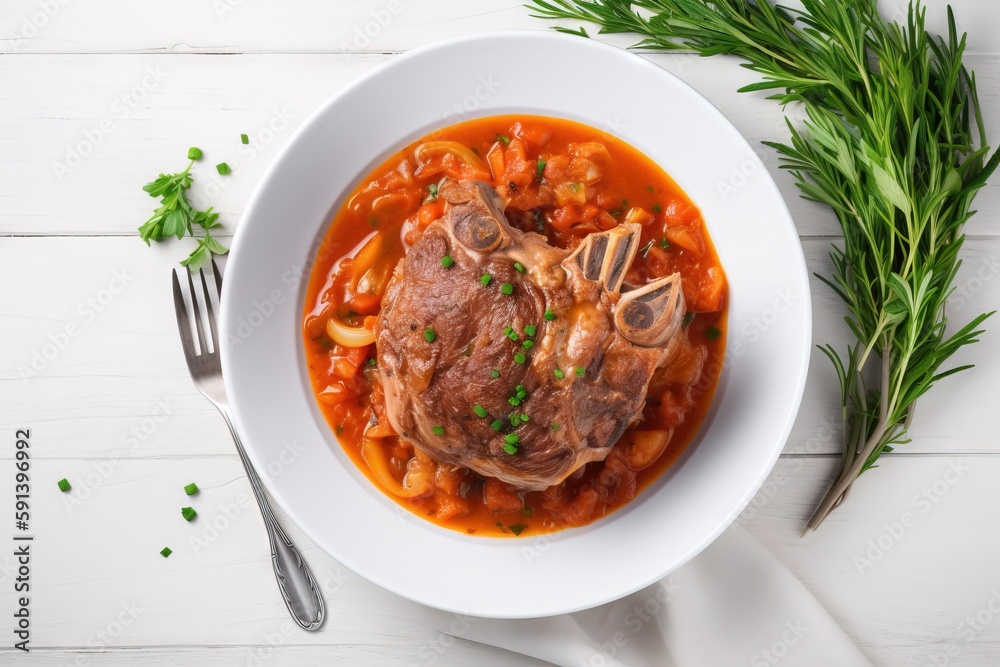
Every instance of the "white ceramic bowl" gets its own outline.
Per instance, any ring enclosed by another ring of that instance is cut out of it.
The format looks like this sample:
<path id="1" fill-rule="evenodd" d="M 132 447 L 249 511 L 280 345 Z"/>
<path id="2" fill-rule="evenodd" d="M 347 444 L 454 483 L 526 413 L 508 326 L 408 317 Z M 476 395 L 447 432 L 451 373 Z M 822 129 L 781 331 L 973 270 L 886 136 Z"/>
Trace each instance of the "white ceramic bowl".
<path id="1" fill-rule="evenodd" d="M 398 56 L 337 93 L 302 126 L 267 171 L 247 207 L 228 260 L 222 302 L 223 368 L 236 422 L 249 453 L 275 499 L 312 540 L 343 565 L 380 586 L 418 602 L 449 611 L 487 617 L 535 617 L 570 612 L 610 601 L 656 581 L 698 554 L 736 517 L 765 479 L 787 438 L 802 394 L 809 356 L 811 316 L 806 270 L 797 235 L 781 196 L 752 148 L 716 108 L 680 80 L 638 56 L 589 40 L 545 32 L 484 34 L 440 43 Z M 712 410 L 685 456 L 628 506 L 588 526 L 539 537 L 504 539 L 469 536 L 436 526 L 400 508 L 362 474 L 342 450 L 317 407 L 309 383 L 300 331 L 305 281 L 316 249 L 334 212 L 357 180 L 402 146 L 436 128 L 474 117 L 517 112 L 554 116 L 581 121 L 619 136 L 661 164 L 701 209 L 728 277 L 730 288 L 728 353 Z"/>

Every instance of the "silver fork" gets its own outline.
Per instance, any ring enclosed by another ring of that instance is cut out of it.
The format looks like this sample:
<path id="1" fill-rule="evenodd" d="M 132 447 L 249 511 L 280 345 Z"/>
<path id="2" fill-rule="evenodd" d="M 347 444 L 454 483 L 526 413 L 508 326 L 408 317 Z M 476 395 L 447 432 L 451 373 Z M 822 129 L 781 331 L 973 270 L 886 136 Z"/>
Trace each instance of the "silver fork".
<path id="1" fill-rule="evenodd" d="M 312 574 L 296 548 L 278 524 L 270 507 L 261 482 L 247 455 L 233 424 L 223 383 L 216 318 L 204 269 L 198 270 L 204 300 L 201 304 L 191 271 L 185 270 L 194 317 L 194 329 L 197 333 L 197 349 L 190 316 L 186 307 L 177 270 L 173 269 L 173 292 L 177 321 L 186 361 L 191 375 L 199 391 L 215 405 L 226 421 L 263 517 L 270 544 L 272 563 L 282 597 L 295 622 L 305 630 L 314 631 L 322 625 L 325 614 L 324 601 Z M 213 258 L 212 265 L 217 291 L 217 296 L 221 297 L 222 278 Z M 202 321 L 203 317 L 209 322 L 211 351 Z"/>

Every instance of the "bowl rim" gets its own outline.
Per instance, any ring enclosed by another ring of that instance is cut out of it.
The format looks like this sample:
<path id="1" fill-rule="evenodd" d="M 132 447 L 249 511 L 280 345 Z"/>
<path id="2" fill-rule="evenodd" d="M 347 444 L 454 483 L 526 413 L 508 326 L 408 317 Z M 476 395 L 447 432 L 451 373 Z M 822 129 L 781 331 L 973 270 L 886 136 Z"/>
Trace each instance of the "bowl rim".
<path id="1" fill-rule="evenodd" d="M 469 608 L 405 591 L 357 562 L 333 552 L 314 526 L 296 519 L 297 511 L 284 490 L 266 475 L 260 475 L 271 496 L 307 537 L 339 563 L 382 588 L 425 605 L 455 613 L 497 618 L 532 618 L 568 613 L 601 605 L 651 585 L 694 557 L 715 540 L 740 514 L 763 484 L 776 462 L 789 436 L 803 397 L 811 353 L 812 310 L 807 271 L 801 243 L 797 243 L 797 252 L 789 259 L 795 277 L 803 288 L 802 344 L 793 360 L 799 370 L 791 400 L 784 413 L 780 431 L 740 501 L 725 517 L 703 532 L 700 539 L 691 541 L 682 555 L 658 572 L 634 581 L 627 587 L 581 604 L 559 605 L 537 611 L 499 611 L 477 608 L 470 612 Z M 714 116 L 713 121 L 728 127 L 750 152 L 753 148 L 730 120 L 696 89 L 672 73 L 641 57 L 609 44 L 546 31 L 522 30 L 504 30 L 460 36 L 427 44 L 399 54 L 367 71 L 340 88 L 306 118 L 274 157 L 254 189 L 233 240 L 226 268 L 232 274 L 242 273 L 245 254 L 242 250 L 256 227 L 254 215 L 266 193 L 266 185 L 281 171 L 302 142 L 327 113 L 360 88 L 377 78 L 436 52 L 480 43 L 484 40 L 538 40 L 549 43 L 579 46 L 581 42 L 614 58 L 626 55 L 634 67 L 645 69 L 649 75 L 682 87 L 703 104 L 704 110 Z M 776 185 L 766 170 L 762 169 L 762 185 L 775 200 L 782 227 L 798 239 L 794 222 Z M 221 332 L 230 331 L 236 317 L 232 281 L 224 280 L 220 311 Z M 224 372 L 224 381 L 238 431 L 247 443 L 253 441 L 242 427 L 244 421 L 232 372 Z M 249 444 L 246 454 L 259 472 L 265 464 L 262 453 Z M 223 369 L 233 369 L 233 348 L 224 341 L 221 347 Z M 717 406 L 725 380 L 725 375 L 718 380 L 713 407 Z M 680 464 L 679 460 L 646 490 L 646 494 Z M 494 109 L 488 113 L 471 115 L 464 119 L 509 113 Z M 324 235 L 330 220 L 320 222 L 320 236 Z M 331 193 L 331 206 L 345 193 Z M 695 438 L 700 438 L 708 428 L 703 424 Z M 442 120 L 440 128 L 459 122 Z M 623 138 L 628 143 L 645 154 L 645 149 Z M 623 513 L 627 507 L 612 513 L 612 518 Z M 581 530 L 592 530 L 599 520 Z M 556 534 L 564 534 L 582 529 L 568 529 Z M 301 296 L 306 281 L 297 289 Z M 352 182 L 363 176 L 360 172 L 354 176 Z M 666 171 L 680 183 L 674 172 Z M 398 139 L 393 145 L 404 145 Z M 524 111 L 538 116 L 536 111 Z"/>

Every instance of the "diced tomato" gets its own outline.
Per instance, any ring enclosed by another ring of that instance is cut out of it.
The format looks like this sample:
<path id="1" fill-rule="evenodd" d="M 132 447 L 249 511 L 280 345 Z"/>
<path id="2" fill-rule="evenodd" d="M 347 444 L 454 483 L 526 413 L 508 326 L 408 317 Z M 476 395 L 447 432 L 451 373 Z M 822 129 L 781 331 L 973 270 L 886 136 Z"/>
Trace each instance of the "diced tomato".
<path id="1" fill-rule="evenodd" d="M 713 266 L 690 278 L 685 287 L 685 294 L 688 304 L 688 310 L 692 312 L 716 312 L 722 309 L 725 290 L 725 280 L 721 270 Z"/>
<path id="2" fill-rule="evenodd" d="M 537 160 L 528 159 L 525 143 L 520 138 L 512 138 L 505 151 L 504 158 L 505 163 L 504 180 L 506 184 L 513 183 L 518 187 L 526 187 L 537 179 Z"/>
<path id="3" fill-rule="evenodd" d="M 523 502 L 520 496 L 509 488 L 507 484 L 495 478 L 486 478 L 483 488 L 484 503 L 489 510 L 494 513 L 507 513 L 519 511 L 522 509 Z"/>
<path id="4" fill-rule="evenodd" d="M 533 148 L 537 149 L 545 145 L 550 139 L 552 135 L 550 130 L 540 125 L 528 124 L 517 122 L 511 127 L 511 133 L 515 136 L 523 140 Z"/>
<path id="5" fill-rule="evenodd" d="M 587 204 L 581 205 L 572 203 L 554 210 L 549 221 L 553 228 L 560 231 L 565 231 L 571 226 L 578 223 L 591 220 L 597 217 L 601 211 L 599 207 L 593 204 Z"/>

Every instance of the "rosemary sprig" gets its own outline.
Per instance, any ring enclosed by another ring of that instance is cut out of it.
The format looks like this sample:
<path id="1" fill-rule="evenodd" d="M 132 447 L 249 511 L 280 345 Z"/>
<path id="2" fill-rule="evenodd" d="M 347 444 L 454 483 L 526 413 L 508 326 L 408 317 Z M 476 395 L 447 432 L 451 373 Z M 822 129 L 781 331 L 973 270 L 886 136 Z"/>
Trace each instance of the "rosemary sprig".
<path id="1" fill-rule="evenodd" d="M 694 51 L 704 56 L 730 54 L 748 61 L 742 65 L 760 74 L 763 81 L 741 88 L 741 92 L 767 90 L 779 103 L 802 102 L 807 118 L 804 131 L 790 125 L 790 144 L 767 142 L 781 154 L 782 166 L 794 173 L 803 198 L 831 205 L 844 233 L 843 247 L 832 248 L 833 276 L 820 278 L 842 298 L 849 312 L 845 320 L 858 341 L 841 355 L 830 344 L 820 348 L 832 361 L 840 383 L 845 436 L 842 462 L 834 482 L 802 534 L 815 528 L 845 499 L 857 476 L 874 467 L 881 454 L 909 441 L 906 435 L 916 402 L 937 380 L 970 367 L 940 368 L 961 347 L 977 342 L 984 320 L 994 313 L 980 314 L 948 336 L 945 305 L 959 266 L 964 224 L 973 214 L 971 201 L 1000 163 L 1000 152 L 989 153 L 973 74 L 962 65 L 966 36 L 959 36 L 949 7 L 948 35 L 936 38 L 925 31 L 925 12 L 918 2 L 910 6 L 906 26 L 884 21 L 878 14 L 875 0 L 803 0 L 803 10 L 788 9 L 760 0 L 533 0 L 528 6 L 537 17 L 582 20 L 598 24 L 603 32 L 635 32 L 644 37 L 635 48 Z M 878 371 L 874 387 L 866 385 L 869 369 Z M 586 35 L 585 29 L 562 31 Z"/>

